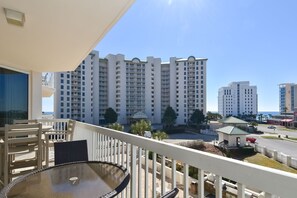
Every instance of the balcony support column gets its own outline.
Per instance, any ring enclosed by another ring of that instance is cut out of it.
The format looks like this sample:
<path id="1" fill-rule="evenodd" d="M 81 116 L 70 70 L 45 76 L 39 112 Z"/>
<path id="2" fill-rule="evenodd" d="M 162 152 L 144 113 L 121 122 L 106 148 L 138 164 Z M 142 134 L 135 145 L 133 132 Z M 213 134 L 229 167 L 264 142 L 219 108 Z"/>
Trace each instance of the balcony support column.
<path id="1" fill-rule="evenodd" d="M 183 180 L 184 186 L 184 197 L 189 197 L 189 184 L 188 179 L 189 169 L 189 165 L 185 163 L 184 164 L 184 182 Z"/>
<path id="2" fill-rule="evenodd" d="M 153 153 L 153 171 L 152 175 L 153 173 L 152 178 L 153 176 L 152 183 L 152 190 L 153 198 L 156 198 L 156 189 L 157 191 L 156 186 L 156 181 L 157 183 L 156 174 L 157 167 L 156 160 L 156 153 Z"/>
<path id="3" fill-rule="evenodd" d="M 216 175 L 215 178 L 215 182 L 214 182 L 216 193 L 216 198 L 222 198 L 222 177 L 218 175 Z"/>
<path id="4" fill-rule="evenodd" d="M 166 174 L 165 171 L 165 156 L 162 156 L 161 161 L 161 194 L 164 195 L 165 193 L 165 183 L 166 185 L 165 174 Z"/>
<path id="5" fill-rule="evenodd" d="M 138 197 L 143 197 L 142 194 L 142 148 L 139 147 L 138 150 Z"/>
<path id="6" fill-rule="evenodd" d="M 172 159 L 172 189 L 176 187 L 176 160 Z"/>
<path id="7" fill-rule="evenodd" d="M 145 198 L 149 197 L 148 196 L 148 192 L 149 192 L 148 188 L 149 176 L 149 167 L 148 165 L 149 161 L 148 157 L 149 155 L 149 151 L 147 150 L 145 150 Z"/>
<path id="8" fill-rule="evenodd" d="M 238 198 L 245 198 L 245 185 L 241 184 L 242 183 L 237 183 L 237 187 L 238 191 L 237 194 Z"/>
<path id="9" fill-rule="evenodd" d="M 199 181 L 198 186 L 198 198 L 204 198 L 204 170 L 198 169 L 198 183 Z"/>
<path id="10" fill-rule="evenodd" d="M 137 147 L 133 145 L 132 144 L 131 152 L 132 150 L 131 163 L 131 175 L 132 175 L 131 179 L 131 183 L 130 194 L 131 198 L 135 198 L 136 196 L 136 182 L 137 178 L 136 175 L 136 171 L 137 165 L 136 167 L 136 162 L 137 158 L 136 160 Z"/>

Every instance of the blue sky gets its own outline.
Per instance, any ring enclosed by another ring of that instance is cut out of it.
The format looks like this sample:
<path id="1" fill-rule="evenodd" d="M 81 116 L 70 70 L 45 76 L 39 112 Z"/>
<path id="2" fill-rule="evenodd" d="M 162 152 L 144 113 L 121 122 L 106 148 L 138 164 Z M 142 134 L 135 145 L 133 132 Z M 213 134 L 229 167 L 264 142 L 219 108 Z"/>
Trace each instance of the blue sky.
<path id="1" fill-rule="evenodd" d="M 297 29 L 297 1 L 293 0 L 280 1 L 260 0 L 136 0 L 134 4 L 108 33 L 95 49 L 99 51 L 99 56 L 104 57 L 108 54 L 123 54 L 129 59 L 135 57 L 145 60 L 147 56 L 161 57 L 163 61 L 168 61 L 171 56 L 186 58 L 191 55 L 198 57 L 208 58 L 207 75 L 207 111 L 217 111 L 217 101 L 218 89 L 234 81 L 250 81 L 251 85 L 256 85 L 258 89 L 258 111 L 278 111 L 279 101 L 278 84 L 288 82 L 297 83 L 296 75 L 297 71 L 296 63 Z"/>

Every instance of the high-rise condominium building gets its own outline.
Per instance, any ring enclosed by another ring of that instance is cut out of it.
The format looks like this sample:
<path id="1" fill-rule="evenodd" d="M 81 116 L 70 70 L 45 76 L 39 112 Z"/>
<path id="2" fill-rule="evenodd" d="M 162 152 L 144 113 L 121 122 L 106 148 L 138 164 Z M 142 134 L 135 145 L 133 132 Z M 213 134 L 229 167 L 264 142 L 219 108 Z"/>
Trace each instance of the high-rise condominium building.
<path id="1" fill-rule="evenodd" d="M 243 115 L 254 115 L 258 113 L 258 106 L 257 87 L 255 86 L 251 86 L 249 85 L 249 81 L 242 81 L 240 82 L 234 82 L 230 83 L 228 87 L 223 87 L 219 89 L 218 94 L 218 113 L 225 117 L 225 116 L 232 115 L 236 116 Z"/>
<path id="2" fill-rule="evenodd" d="M 98 52 L 93 51 L 78 67 L 74 72 L 69 72 L 57 73 L 55 79 L 56 94 L 55 95 L 55 116 L 58 118 L 70 118 L 93 124 L 97 124 L 104 123 L 104 116 L 105 110 L 109 107 L 113 108 L 118 114 L 118 122 L 122 124 L 130 123 L 135 114 L 143 116 L 147 118 L 154 124 L 159 124 L 167 107 L 170 106 L 174 109 L 177 115 L 177 124 L 183 124 L 187 123 L 195 109 L 199 109 L 206 113 L 206 67 L 207 59 L 203 58 L 196 58 L 191 56 L 186 59 L 172 57 L 169 62 L 161 62 L 160 58 L 149 57 L 145 60 L 141 60 L 137 58 L 130 60 L 125 59 L 124 55 L 109 55 L 103 59 L 99 58 Z"/>
<path id="3" fill-rule="evenodd" d="M 291 83 L 284 83 L 279 85 L 279 111 L 282 113 L 290 113 L 294 112 L 294 108 L 297 107 L 297 84 Z"/>

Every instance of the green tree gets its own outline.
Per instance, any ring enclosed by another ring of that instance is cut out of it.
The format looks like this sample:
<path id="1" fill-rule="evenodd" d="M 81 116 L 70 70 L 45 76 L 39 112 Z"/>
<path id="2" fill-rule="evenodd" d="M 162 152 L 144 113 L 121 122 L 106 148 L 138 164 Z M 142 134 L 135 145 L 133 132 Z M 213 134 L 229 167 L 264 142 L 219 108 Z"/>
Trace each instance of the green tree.
<path id="1" fill-rule="evenodd" d="M 211 120 L 217 120 L 222 119 L 222 116 L 221 115 L 217 113 L 213 113 L 209 111 L 207 113 L 206 119 L 210 121 Z"/>
<path id="2" fill-rule="evenodd" d="M 104 116 L 105 120 L 107 124 L 114 123 L 117 121 L 117 117 L 118 117 L 117 113 L 111 108 L 110 107 L 106 109 Z"/>
<path id="3" fill-rule="evenodd" d="M 198 126 L 203 122 L 205 121 L 205 117 L 202 111 L 198 109 L 196 109 L 192 115 L 191 114 L 190 121 Z"/>
<path id="4" fill-rule="evenodd" d="M 151 123 L 149 121 L 143 120 L 141 120 L 131 125 L 131 131 L 133 134 L 137 134 L 141 136 L 143 136 L 145 131 L 151 131 Z"/>
<path id="5" fill-rule="evenodd" d="M 152 135 L 154 139 L 161 140 L 169 138 L 168 137 L 167 133 L 162 131 L 158 131 L 152 134 Z"/>
<path id="6" fill-rule="evenodd" d="M 256 122 L 251 122 L 248 124 L 255 127 L 256 126 L 258 126 L 258 123 Z"/>
<path id="7" fill-rule="evenodd" d="M 162 123 L 165 128 L 170 127 L 172 127 L 174 125 L 177 118 L 176 114 L 172 107 L 168 106 L 165 111 L 162 119 Z"/>
<path id="8" fill-rule="evenodd" d="M 259 121 L 261 124 L 263 120 L 263 114 L 260 114 L 258 115 Z"/>
<path id="9" fill-rule="evenodd" d="M 118 123 L 115 123 L 111 124 L 107 126 L 108 128 L 120 131 L 124 131 L 124 126 Z"/>

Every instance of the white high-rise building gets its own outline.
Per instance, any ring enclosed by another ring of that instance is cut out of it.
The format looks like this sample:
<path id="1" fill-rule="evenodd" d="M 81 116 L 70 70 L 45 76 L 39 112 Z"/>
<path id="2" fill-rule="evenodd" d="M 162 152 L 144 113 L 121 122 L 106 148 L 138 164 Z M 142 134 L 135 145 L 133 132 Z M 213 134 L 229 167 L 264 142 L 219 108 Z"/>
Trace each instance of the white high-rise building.
<path id="1" fill-rule="evenodd" d="M 164 113 L 167 107 L 171 106 L 177 114 L 177 124 L 186 124 L 190 118 L 195 109 L 199 109 L 206 113 L 206 65 L 207 59 L 197 58 L 191 56 L 187 59 L 181 59 L 172 57 L 169 62 L 162 63 L 160 58 L 149 57 L 145 60 L 141 60 L 137 57 L 130 60 L 125 59 L 124 55 L 109 55 L 103 59 L 99 59 L 98 52 L 93 51 L 78 67 L 74 72 L 69 72 L 57 73 L 55 79 L 56 94 L 55 95 L 55 116 L 58 118 L 70 118 L 97 125 L 103 123 L 105 110 L 109 107 L 113 108 L 118 114 L 118 122 L 122 124 L 130 123 L 135 114 L 142 115 L 147 118 L 154 124 L 160 124 Z"/>
<path id="2" fill-rule="evenodd" d="M 75 71 L 69 72 L 61 72 L 55 73 L 55 82 L 54 82 L 56 90 L 54 102 L 54 113 L 56 118 L 68 118 L 94 124 L 99 124 L 99 95 L 100 87 L 104 84 L 100 84 L 99 73 L 99 56 L 97 51 L 93 51 L 87 56 L 83 62 L 79 65 Z"/>
<path id="3" fill-rule="evenodd" d="M 258 106 L 257 87 L 255 86 L 250 86 L 249 81 L 243 81 L 239 82 L 234 82 L 230 83 L 228 87 L 223 87 L 219 89 L 218 94 L 218 113 L 225 117 L 226 116 L 231 115 L 235 116 L 244 115 L 256 115 L 258 112 Z"/>

